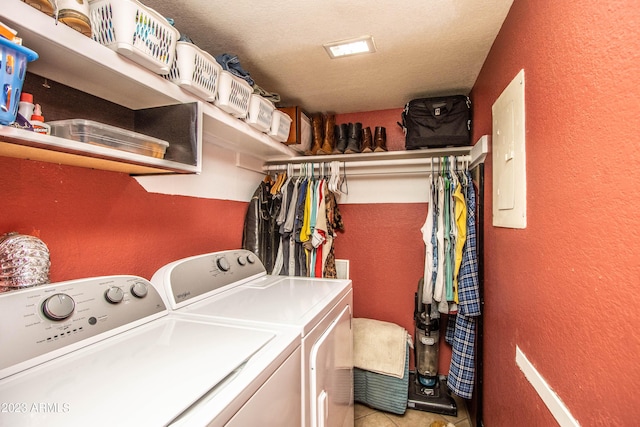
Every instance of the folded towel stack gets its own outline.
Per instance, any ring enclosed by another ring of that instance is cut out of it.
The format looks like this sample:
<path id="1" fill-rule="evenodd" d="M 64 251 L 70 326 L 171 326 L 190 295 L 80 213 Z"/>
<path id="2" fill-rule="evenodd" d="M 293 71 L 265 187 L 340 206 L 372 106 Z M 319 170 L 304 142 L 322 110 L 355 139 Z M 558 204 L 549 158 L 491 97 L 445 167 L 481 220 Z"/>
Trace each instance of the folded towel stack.
<path id="1" fill-rule="evenodd" d="M 410 337 L 405 329 L 398 325 L 388 322 L 363 318 L 353 318 L 354 366 L 361 369 L 398 378 L 404 378 L 406 346 Z"/>

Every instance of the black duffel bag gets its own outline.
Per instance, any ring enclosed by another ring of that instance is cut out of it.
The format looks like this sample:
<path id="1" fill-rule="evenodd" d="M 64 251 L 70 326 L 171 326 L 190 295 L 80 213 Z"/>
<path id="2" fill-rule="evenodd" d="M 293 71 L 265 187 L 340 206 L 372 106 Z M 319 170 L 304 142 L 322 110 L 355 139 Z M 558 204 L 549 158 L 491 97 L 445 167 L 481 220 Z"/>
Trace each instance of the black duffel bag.
<path id="1" fill-rule="evenodd" d="M 452 96 L 414 99 L 407 103 L 402 113 L 402 123 L 398 123 L 403 129 L 405 133 L 405 146 L 407 150 L 423 148 L 435 148 L 453 146 L 466 146 L 471 145 L 471 101 L 466 95 L 454 95 Z"/>

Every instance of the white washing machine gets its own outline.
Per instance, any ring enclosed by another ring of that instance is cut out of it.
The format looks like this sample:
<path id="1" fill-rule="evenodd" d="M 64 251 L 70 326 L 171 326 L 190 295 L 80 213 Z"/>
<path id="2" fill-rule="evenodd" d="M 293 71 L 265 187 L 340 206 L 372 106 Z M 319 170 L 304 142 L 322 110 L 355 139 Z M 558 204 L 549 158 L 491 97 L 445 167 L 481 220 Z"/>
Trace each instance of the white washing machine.
<path id="1" fill-rule="evenodd" d="M 283 423 L 282 420 L 299 418 L 302 411 L 290 402 L 299 398 L 301 351 L 299 334 L 278 328 L 231 324 L 220 320 L 176 317 L 170 314 L 160 295 L 148 280 L 133 276 L 107 276 L 58 283 L 0 294 L 0 426 L 136 426 L 244 426 L 248 425 L 297 426 L 299 422 Z M 280 411 L 280 419 L 267 419 L 262 414 L 274 410 Z"/>
<path id="2" fill-rule="evenodd" d="M 267 275 L 264 266 L 252 252 L 244 250 L 230 250 L 191 257 L 173 262 L 161 268 L 153 275 L 151 282 L 159 289 L 164 288 L 164 297 L 169 307 L 177 313 L 194 318 L 208 318 L 219 319 L 241 325 L 260 325 L 264 327 L 286 327 L 297 331 L 302 340 L 301 384 L 300 393 L 302 397 L 302 418 L 299 425 L 317 427 L 323 426 L 340 427 L 353 425 L 353 353 L 351 320 L 353 300 L 351 280 L 305 278 Z"/>

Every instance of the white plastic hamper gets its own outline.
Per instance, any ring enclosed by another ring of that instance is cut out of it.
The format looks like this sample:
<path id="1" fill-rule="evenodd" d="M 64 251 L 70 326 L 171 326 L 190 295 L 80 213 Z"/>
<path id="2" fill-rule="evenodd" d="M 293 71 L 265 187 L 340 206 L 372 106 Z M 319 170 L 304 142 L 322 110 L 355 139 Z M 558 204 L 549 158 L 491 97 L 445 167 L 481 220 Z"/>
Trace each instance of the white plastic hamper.
<path id="1" fill-rule="evenodd" d="M 176 58 L 169 74 L 167 78 L 184 89 L 210 102 L 214 101 L 222 68 L 211 55 L 191 43 L 178 41 L 176 45 Z"/>
<path id="2" fill-rule="evenodd" d="M 247 115 L 244 120 L 253 127 L 263 132 L 266 132 L 270 130 L 272 122 L 272 116 L 275 108 L 272 102 L 257 94 L 252 94 Z"/>
<path id="3" fill-rule="evenodd" d="M 218 89 L 214 103 L 224 111 L 239 118 L 244 118 L 248 111 L 251 94 L 253 93 L 252 87 L 244 80 L 231 74 L 230 72 L 223 70 L 221 73 Z"/>
<path id="4" fill-rule="evenodd" d="M 158 74 L 168 74 L 174 60 L 176 43 L 179 37 L 179 33 L 162 15 L 134 0 L 90 0 L 90 19 L 92 27 L 94 40 Z"/>
<path id="5" fill-rule="evenodd" d="M 284 142 L 288 139 L 290 128 L 292 121 L 291 117 L 285 113 L 279 110 L 275 110 L 273 114 L 271 127 L 268 133 L 272 138 L 280 142 Z"/>

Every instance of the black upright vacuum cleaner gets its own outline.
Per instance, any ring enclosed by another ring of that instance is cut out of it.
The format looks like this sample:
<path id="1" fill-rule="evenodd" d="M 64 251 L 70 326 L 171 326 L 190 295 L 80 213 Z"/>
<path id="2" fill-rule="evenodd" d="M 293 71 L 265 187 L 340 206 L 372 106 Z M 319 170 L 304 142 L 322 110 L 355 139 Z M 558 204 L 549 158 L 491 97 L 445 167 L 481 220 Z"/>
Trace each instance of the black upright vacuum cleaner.
<path id="1" fill-rule="evenodd" d="M 410 372 L 409 385 L 408 408 L 448 415 L 457 416 L 457 406 L 455 401 L 444 383 L 445 379 L 440 379 L 438 375 L 439 345 L 439 319 L 430 319 L 431 305 L 425 306 L 422 302 L 423 279 L 420 279 L 415 297 L 415 308 L 414 312 L 415 332 L 414 352 L 415 360 L 415 372 Z"/>

